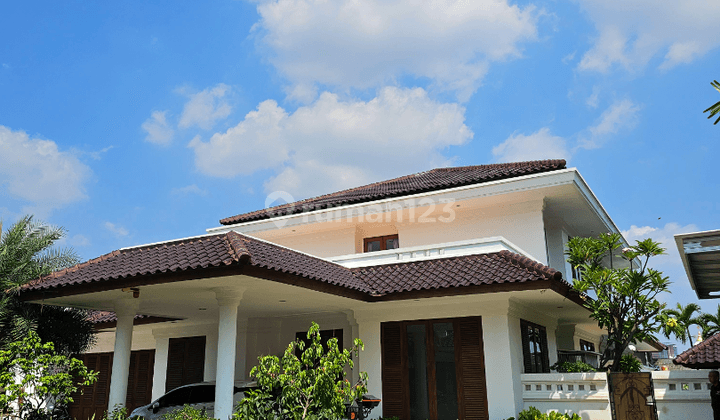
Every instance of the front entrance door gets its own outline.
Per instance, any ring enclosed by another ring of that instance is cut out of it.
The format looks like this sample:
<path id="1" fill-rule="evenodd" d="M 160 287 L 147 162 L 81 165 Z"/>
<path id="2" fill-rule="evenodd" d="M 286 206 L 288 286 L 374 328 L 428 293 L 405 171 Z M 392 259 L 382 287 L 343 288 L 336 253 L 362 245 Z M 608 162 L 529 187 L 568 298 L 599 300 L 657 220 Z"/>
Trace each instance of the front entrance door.
<path id="1" fill-rule="evenodd" d="M 393 322 L 383 323 L 381 340 L 382 350 L 383 417 L 396 416 L 403 420 L 426 419 L 435 420 L 488 419 L 481 322 L 479 317 Z"/>
<path id="2" fill-rule="evenodd" d="M 653 385 L 651 372 L 624 373 L 614 372 L 608 374 L 608 381 L 610 389 L 610 397 L 613 420 L 657 420 L 657 414 L 655 402 Z"/>

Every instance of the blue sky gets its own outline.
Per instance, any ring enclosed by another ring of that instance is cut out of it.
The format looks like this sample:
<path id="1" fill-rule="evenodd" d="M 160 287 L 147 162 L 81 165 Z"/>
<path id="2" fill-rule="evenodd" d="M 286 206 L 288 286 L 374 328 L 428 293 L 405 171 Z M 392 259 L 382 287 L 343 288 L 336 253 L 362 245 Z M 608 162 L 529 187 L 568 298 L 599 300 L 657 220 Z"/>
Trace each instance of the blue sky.
<path id="1" fill-rule="evenodd" d="M 224 217 L 262 208 L 268 193 L 283 189 L 298 199 L 441 166 L 562 157 L 579 170 L 628 239 L 651 237 L 664 242 L 671 252 L 656 262 L 674 281 L 671 303 L 694 301 L 672 241 L 673 234 L 720 228 L 717 159 L 720 149 L 720 126 L 713 126 L 702 111 L 720 98 L 709 82 L 720 77 L 719 1 L 625 0 L 530 1 L 480 0 L 472 2 L 260 0 L 199 2 L 67 2 L 33 1 L 4 3 L 0 12 L 0 217 L 8 224 L 27 212 L 69 230 L 64 245 L 73 247 L 85 260 L 121 247 L 199 234 Z M 715 313 L 716 302 L 703 302 L 704 310 Z"/>

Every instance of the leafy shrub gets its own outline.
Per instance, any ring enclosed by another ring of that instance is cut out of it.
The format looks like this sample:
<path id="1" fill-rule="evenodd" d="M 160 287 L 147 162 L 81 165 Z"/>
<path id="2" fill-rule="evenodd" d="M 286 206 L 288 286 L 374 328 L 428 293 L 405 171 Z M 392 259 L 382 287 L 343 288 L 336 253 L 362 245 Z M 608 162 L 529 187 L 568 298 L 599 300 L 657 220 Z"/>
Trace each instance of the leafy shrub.
<path id="1" fill-rule="evenodd" d="M 0 411 L 5 419 L 19 419 L 26 420 L 67 418 L 67 404 L 73 401 L 71 394 L 75 392 L 79 386 L 90 385 L 97 379 L 97 373 L 88 370 L 80 360 L 68 357 L 55 351 L 53 343 L 42 343 L 36 332 L 30 331 L 23 340 L 9 343 L 4 349 L 0 350 L 0 389 L 4 390 L 0 395 Z"/>
<path id="2" fill-rule="evenodd" d="M 619 369 L 620 372 L 630 373 L 635 372 L 640 372 L 642 366 L 640 360 L 633 355 L 628 353 L 623 355 L 620 360 L 620 364 Z"/>
<path id="3" fill-rule="evenodd" d="M 596 370 L 594 367 L 588 364 L 581 361 L 577 361 L 575 362 L 558 362 L 551 366 L 551 369 L 561 373 L 586 372 L 595 372 Z"/>
<path id="4" fill-rule="evenodd" d="M 162 420 L 203 420 L 212 419 L 205 412 L 205 410 L 198 409 L 186 404 L 182 408 L 168 412 L 162 416 Z"/>
<path id="5" fill-rule="evenodd" d="M 127 408 L 120 404 L 118 404 L 111 410 L 105 412 L 101 420 L 141 420 L 142 418 L 138 416 L 131 417 L 128 415 Z M 94 420 L 94 414 L 93 416 L 90 420 Z"/>
<path id="6" fill-rule="evenodd" d="M 346 408 L 345 404 L 358 400 L 366 391 L 367 374 L 361 371 L 359 383 L 353 385 L 345 378 L 345 366 L 353 367 L 352 354 L 362 348 L 362 342 L 357 338 L 351 350 L 339 350 L 337 338 L 328 340 L 326 350 L 321 342 L 319 325 L 313 322 L 307 334 L 310 341 L 306 348 L 304 343 L 298 340 L 289 344 L 282 358 L 274 356 L 262 356 L 258 358 L 259 364 L 251 369 L 251 376 L 258 382 L 258 389 L 246 392 L 245 398 L 239 402 L 233 420 L 248 419 L 268 420 L 281 419 L 297 420 L 306 419 L 336 419 L 344 417 Z M 302 352 L 300 357 L 296 357 L 296 348 Z"/>
<path id="7" fill-rule="evenodd" d="M 582 420 L 578 414 L 562 413 L 552 411 L 546 414 L 532 406 L 525 410 L 524 410 L 518 414 L 517 420 Z M 506 420 L 515 420 L 515 417 L 511 417 Z"/>

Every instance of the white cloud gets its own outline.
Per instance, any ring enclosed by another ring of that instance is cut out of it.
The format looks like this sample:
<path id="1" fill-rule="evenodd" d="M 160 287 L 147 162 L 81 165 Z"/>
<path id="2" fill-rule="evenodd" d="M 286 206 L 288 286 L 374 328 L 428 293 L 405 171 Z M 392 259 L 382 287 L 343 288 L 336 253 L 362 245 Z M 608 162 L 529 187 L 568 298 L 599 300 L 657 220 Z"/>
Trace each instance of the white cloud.
<path id="1" fill-rule="evenodd" d="M 507 0 L 480 0 L 464 2 L 423 0 L 410 2 L 399 0 L 332 1 L 320 0 L 261 0 L 256 8 L 261 18 L 254 28 L 258 35 L 258 45 L 267 48 L 265 52 L 269 59 L 292 84 L 305 85 L 320 84 L 342 88 L 371 88 L 385 85 L 404 75 L 431 79 L 438 89 L 456 91 L 463 102 L 477 89 L 491 62 L 521 56 L 521 43 L 537 39 L 537 20 L 540 13 L 532 6 L 510 5 Z"/>
<path id="2" fill-rule="evenodd" d="M 170 144 L 174 135 L 174 131 L 167 122 L 167 111 L 154 111 L 151 115 L 141 126 L 142 129 L 147 132 L 146 141 L 156 144 L 166 146 Z"/>
<path id="3" fill-rule="evenodd" d="M 633 225 L 627 230 L 621 232 L 630 244 L 634 245 L 637 240 L 643 240 L 649 238 L 661 243 L 662 247 L 666 249 L 666 255 L 660 256 L 655 258 L 654 266 L 681 266 L 682 264 L 676 244 L 674 239 L 674 235 L 684 233 L 696 232 L 699 230 L 697 226 L 693 224 L 682 226 L 677 223 L 672 222 L 659 227 L 647 226 L 639 226 Z"/>
<path id="4" fill-rule="evenodd" d="M 86 197 L 84 184 L 91 174 L 90 168 L 81 162 L 73 154 L 59 150 L 58 146 L 54 141 L 32 138 L 22 131 L 13 131 L 7 127 L 0 125 L 0 188 L 5 189 L 14 197 L 31 202 L 34 209 L 43 212 L 54 208 L 58 208 Z"/>
<path id="5" fill-rule="evenodd" d="M 180 89 L 179 92 L 187 95 L 190 99 L 185 105 L 178 126 L 181 128 L 187 128 L 195 126 L 208 130 L 219 120 L 226 118 L 231 113 L 231 107 L 224 96 L 230 91 L 230 87 L 221 83 L 212 88 L 208 88 L 200 92 L 192 94 L 188 94 L 185 89 Z"/>
<path id="6" fill-rule="evenodd" d="M 598 108 L 599 103 L 599 99 L 600 89 L 598 86 L 594 86 L 593 89 L 592 93 L 586 100 L 586 105 L 591 108 L 594 109 Z"/>
<path id="7" fill-rule="evenodd" d="M 720 19 L 720 2 L 712 0 L 577 0 L 596 26 L 598 34 L 590 50 L 585 53 L 578 66 L 582 70 L 607 71 L 613 66 L 618 65 L 630 71 L 640 70 L 655 56 L 665 57 L 659 67 L 670 68 L 681 63 L 688 63 L 720 45 L 720 40 L 717 36 L 717 23 Z"/>
<path id="8" fill-rule="evenodd" d="M 511 136 L 498 146 L 493 147 L 492 152 L 498 162 L 513 162 L 533 160 L 562 158 L 569 159 L 570 155 L 564 138 L 552 134 L 549 128 L 545 127 L 529 135 L 519 134 Z"/>
<path id="9" fill-rule="evenodd" d="M 110 232 L 114 234 L 115 236 L 120 237 L 128 236 L 129 235 L 129 231 L 125 228 L 119 225 L 117 225 L 108 221 L 104 223 L 104 227 Z"/>
<path id="10" fill-rule="evenodd" d="M 621 130 L 634 128 L 638 121 L 638 114 L 642 107 L 627 99 L 615 102 L 602 113 L 597 124 L 586 129 L 590 135 L 583 135 L 579 141 L 578 147 L 586 149 L 595 149 L 601 147 L 611 135 L 617 134 Z"/>
<path id="11" fill-rule="evenodd" d="M 410 89 L 385 87 L 370 101 L 351 100 L 343 101 L 337 95 L 325 92 L 313 103 L 289 113 L 270 100 L 261 103 L 256 111 L 249 112 L 243 121 L 223 133 L 217 133 L 206 143 L 197 137 L 188 145 L 195 150 L 196 165 L 201 172 L 212 176 L 231 177 L 250 174 L 262 169 L 273 169 L 277 175 L 264 183 L 267 191 L 284 190 L 298 197 L 305 197 L 422 170 L 449 162 L 442 152 L 447 146 L 464 144 L 474 135 L 464 123 L 465 108 L 457 104 L 440 103 L 429 98 L 426 91 L 420 88 Z"/>
<path id="12" fill-rule="evenodd" d="M 170 191 L 172 195 L 184 196 L 194 194 L 202 196 L 206 196 L 208 193 L 206 190 L 202 189 L 195 184 L 192 184 L 187 186 L 178 188 L 174 188 Z"/>

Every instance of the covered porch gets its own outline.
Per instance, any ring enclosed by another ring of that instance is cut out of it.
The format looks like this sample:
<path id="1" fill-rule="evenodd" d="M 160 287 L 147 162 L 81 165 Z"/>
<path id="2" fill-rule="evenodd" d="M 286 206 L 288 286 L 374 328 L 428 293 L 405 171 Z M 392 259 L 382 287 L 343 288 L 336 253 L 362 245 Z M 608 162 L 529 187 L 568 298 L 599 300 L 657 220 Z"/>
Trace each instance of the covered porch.
<path id="1" fill-rule="evenodd" d="M 121 250 L 33 283 L 23 292 L 23 299 L 48 304 L 114 311 L 117 316 L 115 327 L 102 332 L 98 351 L 113 352 L 108 407 L 125 404 L 132 350 L 154 349 L 152 399 L 165 393 L 182 363 L 176 364 L 172 356 L 175 346 L 185 339 L 186 354 L 202 355 L 202 381 L 216 381 L 215 417 L 226 418 L 232 413 L 232 386 L 234 381 L 246 379 L 259 354 L 281 354 L 289 342 L 307 330 L 312 320 L 319 323 L 322 330 L 339 331 L 344 347 L 349 348 L 354 338 L 360 337 L 366 345 L 348 379 L 356 380 L 358 371 L 369 372 L 369 392 L 384 400 L 373 415 L 386 415 L 393 412 L 390 404 L 408 404 L 410 389 L 401 390 L 400 395 L 387 391 L 393 377 L 384 357 L 383 331 L 384 325 L 433 325 L 438 322 L 476 319 L 480 328 L 477 340 L 479 351 L 473 358 L 482 374 L 473 380 L 477 387 L 471 391 L 456 377 L 457 406 L 461 408 L 472 402 L 481 408 L 480 418 L 498 419 L 516 415 L 523 405 L 521 374 L 524 363 L 522 320 L 530 320 L 547 328 L 550 360 L 557 351 L 555 332 L 560 324 L 587 322 L 587 313 L 555 272 L 526 258 L 503 252 L 367 268 L 349 269 L 336 264 L 232 232 Z M 172 320 L 139 326 L 132 323 L 137 314 Z M 193 337 L 203 337 L 202 344 L 186 344 Z M 449 335 L 464 335 L 450 330 Z"/>

